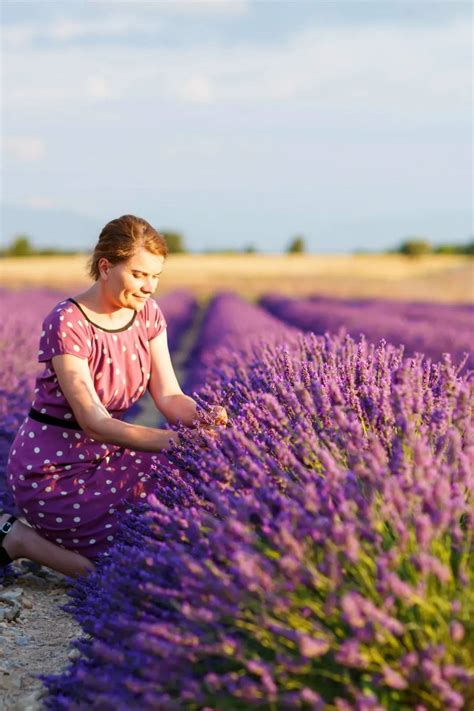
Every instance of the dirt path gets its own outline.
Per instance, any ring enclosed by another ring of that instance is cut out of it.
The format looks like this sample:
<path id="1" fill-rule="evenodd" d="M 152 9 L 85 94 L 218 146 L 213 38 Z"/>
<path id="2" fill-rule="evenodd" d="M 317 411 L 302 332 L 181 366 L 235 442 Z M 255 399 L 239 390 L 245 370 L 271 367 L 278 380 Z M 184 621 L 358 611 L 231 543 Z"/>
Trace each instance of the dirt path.
<path id="1" fill-rule="evenodd" d="M 45 692 L 42 682 L 37 679 L 38 674 L 56 673 L 63 669 L 76 652 L 70 648 L 70 643 L 81 635 L 81 630 L 69 614 L 60 609 L 68 600 L 66 578 L 47 569 L 32 564 L 28 561 L 16 561 L 13 567 L 21 576 L 0 588 L 0 615 L 7 614 L 11 619 L 3 619 L 0 623 L 0 711 L 36 711 L 42 708 L 41 699 Z M 33 570 L 27 570 L 30 564 Z"/>
<path id="2" fill-rule="evenodd" d="M 12 578 L 0 586 L 0 711 L 39 711 L 43 707 L 42 698 L 46 692 L 41 681 L 37 679 L 37 674 L 56 674 L 61 672 L 77 652 L 71 649 L 71 642 L 81 636 L 81 628 L 69 614 L 59 609 L 69 601 L 67 580 L 64 576 L 22 559 L 12 566 L 19 576 L 16 580 Z M 183 382 L 185 375 L 184 367 L 199 332 L 206 308 L 200 307 L 191 327 L 183 338 L 179 352 L 172 358 L 179 382 Z M 134 422 L 139 424 L 158 427 L 160 417 L 149 394 L 143 397 L 143 406 Z"/>

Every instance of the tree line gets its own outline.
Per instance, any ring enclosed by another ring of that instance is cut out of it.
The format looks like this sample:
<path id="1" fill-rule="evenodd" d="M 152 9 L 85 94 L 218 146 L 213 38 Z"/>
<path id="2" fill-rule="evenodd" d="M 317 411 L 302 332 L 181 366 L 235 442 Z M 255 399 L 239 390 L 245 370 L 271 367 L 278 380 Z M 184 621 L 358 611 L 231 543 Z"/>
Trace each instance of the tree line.
<path id="1" fill-rule="evenodd" d="M 421 256 L 431 254 L 458 255 L 474 255 L 474 238 L 465 243 L 455 244 L 446 243 L 438 245 L 434 245 L 428 240 L 424 238 L 413 237 L 403 241 L 398 248 L 389 251 L 393 253 L 403 254 L 407 256 Z"/>
<path id="2" fill-rule="evenodd" d="M 412 257 L 434 254 L 457 255 L 474 255 L 474 237 L 468 243 L 432 245 L 428 239 L 419 237 L 411 237 L 402 241 L 399 246 L 386 252 L 390 254 L 400 254 Z M 80 250 L 68 250 L 57 248 L 36 249 L 27 235 L 21 234 L 16 236 L 8 246 L 0 251 L 0 256 L 7 257 L 46 256 L 79 254 L 85 252 Z M 179 232 L 167 231 L 159 232 L 165 237 L 170 253 L 179 254 L 188 253 L 183 234 Z M 285 250 L 286 254 L 304 254 L 308 252 L 305 236 L 298 234 L 291 238 Z M 226 255 L 239 254 L 254 254 L 259 252 L 254 244 L 247 244 L 242 250 L 232 249 L 221 249 L 203 250 L 202 253 Z M 363 253 L 362 249 L 357 253 Z"/>
<path id="3" fill-rule="evenodd" d="M 0 250 L 0 256 L 7 257 L 45 256 L 62 255 L 70 255 L 84 253 L 85 250 L 73 249 L 47 248 L 39 249 L 34 247 L 28 235 L 20 234 L 13 238 L 12 242 L 5 248 Z M 159 231 L 165 238 L 170 253 L 179 254 L 189 253 L 185 243 L 184 237 L 182 233 L 170 231 Z M 257 253 L 258 249 L 253 244 L 248 244 L 242 250 L 232 249 L 221 249 L 203 250 L 203 253 L 210 254 L 248 254 Z M 286 252 L 292 254 L 303 253 L 307 252 L 305 239 L 301 235 L 297 235 L 290 240 Z"/>

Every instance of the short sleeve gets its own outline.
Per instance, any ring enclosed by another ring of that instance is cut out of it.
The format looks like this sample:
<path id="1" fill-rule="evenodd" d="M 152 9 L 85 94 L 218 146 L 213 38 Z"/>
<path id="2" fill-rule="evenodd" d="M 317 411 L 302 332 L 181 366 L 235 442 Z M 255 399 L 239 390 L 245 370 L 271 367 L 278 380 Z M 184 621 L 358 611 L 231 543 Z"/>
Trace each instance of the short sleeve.
<path id="1" fill-rule="evenodd" d="M 38 356 L 39 362 L 49 361 L 54 355 L 71 354 L 87 360 L 91 352 L 91 345 L 84 321 L 68 301 L 56 307 L 44 320 L 41 333 Z"/>
<path id="2" fill-rule="evenodd" d="M 146 304 L 147 310 L 145 316 L 148 341 L 150 341 L 160 335 L 167 327 L 167 323 L 163 314 L 155 299 L 149 298 Z"/>

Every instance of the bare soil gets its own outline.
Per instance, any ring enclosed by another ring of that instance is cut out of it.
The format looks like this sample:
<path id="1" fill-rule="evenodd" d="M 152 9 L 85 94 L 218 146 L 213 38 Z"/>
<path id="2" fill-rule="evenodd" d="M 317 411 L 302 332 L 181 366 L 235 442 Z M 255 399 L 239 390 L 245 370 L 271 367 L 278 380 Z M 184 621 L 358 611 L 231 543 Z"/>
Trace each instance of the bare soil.
<path id="1" fill-rule="evenodd" d="M 0 621 L 0 711 L 39 711 L 43 705 L 41 700 L 46 691 L 37 675 L 59 673 L 77 652 L 71 648 L 71 642 L 82 634 L 80 627 L 61 607 L 69 600 L 67 578 L 42 566 L 35 566 L 28 561 L 17 560 L 12 567 L 20 575 L 16 579 L 12 578 L 0 587 L 0 610 L 9 607 L 16 614 L 14 619 Z M 9 595 L 14 598 L 14 607 L 2 598 Z"/>

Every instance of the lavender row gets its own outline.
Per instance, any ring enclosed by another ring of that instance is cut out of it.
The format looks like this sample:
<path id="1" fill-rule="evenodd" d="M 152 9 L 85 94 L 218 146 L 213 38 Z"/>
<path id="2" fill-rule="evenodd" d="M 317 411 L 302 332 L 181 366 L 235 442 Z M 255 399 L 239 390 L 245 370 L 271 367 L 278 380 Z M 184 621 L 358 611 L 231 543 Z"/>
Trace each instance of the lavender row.
<path id="1" fill-rule="evenodd" d="M 451 324 L 455 323 L 462 328 L 472 330 L 474 326 L 474 304 L 448 304 L 432 302 L 417 302 L 397 301 L 385 299 L 341 299 L 317 295 L 309 298 L 310 302 L 317 303 L 322 309 L 326 306 L 334 307 L 343 305 L 363 313 L 380 312 L 381 310 L 388 315 L 401 317 L 410 321 L 427 320 L 435 326 L 442 327 L 446 320 Z"/>
<path id="2" fill-rule="evenodd" d="M 167 332 L 169 349 L 172 354 L 178 352 L 182 338 L 191 325 L 196 315 L 197 309 L 197 302 L 195 297 L 189 292 L 182 290 L 173 292 L 157 299 L 159 305 L 163 312 L 168 324 Z"/>
<path id="3" fill-rule="evenodd" d="M 2 366 L 0 373 L 0 510 L 4 509 L 13 510 L 13 499 L 10 491 L 6 487 L 4 475 L 7 457 L 11 442 L 31 403 L 35 379 L 41 368 L 37 360 L 38 345 L 40 336 L 42 317 L 65 295 L 61 292 L 44 289 L 33 289 L 17 291 L 0 290 L 0 351 Z"/>
<path id="4" fill-rule="evenodd" d="M 231 349 L 240 349 L 265 337 L 266 342 L 281 342 L 297 333 L 297 329 L 287 325 L 232 292 L 224 292 L 216 295 L 211 300 L 203 323 L 195 344 L 188 358 L 186 366 L 187 376 L 184 386 L 186 391 L 190 393 L 202 387 L 209 372 L 218 372 L 219 353 L 222 349 L 225 354 Z"/>
<path id="5" fill-rule="evenodd" d="M 157 491 L 127 522 L 122 537 L 98 571 L 75 586 L 69 608 L 91 639 L 75 642 L 81 654 L 63 675 L 45 679 L 49 692 L 45 708 L 57 710 L 76 708 L 192 710 L 305 709 L 336 711 L 401 710 L 448 711 L 474 707 L 474 600 L 472 375 L 459 376 L 448 359 L 434 365 L 420 358 L 404 359 L 400 348 L 344 337 L 284 334 L 278 324 L 273 332 L 258 310 L 245 313 L 267 325 L 263 335 L 274 343 L 251 341 L 240 352 L 234 345 L 247 329 L 247 319 L 237 316 L 238 299 L 220 298 L 209 311 L 200 348 L 209 364 L 202 392 L 210 403 L 227 402 L 231 423 L 219 436 L 187 434 L 157 472 Z M 228 349 L 215 350 L 224 324 L 235 323 Z"/>
<path id="6" fill-rule="evenodd" d="M 333 333 L 342 328 L 354 338 L 358 338 L 362 333 L 369 341 L 378 342 L 383 339 L 396 345 L 403 345 L 405 354 L 409 356 L 419 353 L 438 361 L 444 353 L 450 353 L 455 364 L 462 364 L 467 353 L 465 367 L 474 368 L 474 334 L 472 314 L 467 310 L 441 309 L 439 313 L 437 307 L 422 309 L 414 305 L 397 309 L 393 303 L 388 308 L 383 301 L 366 305 L 329 299 L 307 300 L 293 300 L 277 295 L 268 295 L 262 299 L 261 304 L 269 313 L 298 328 L 318 334 Z"/>

